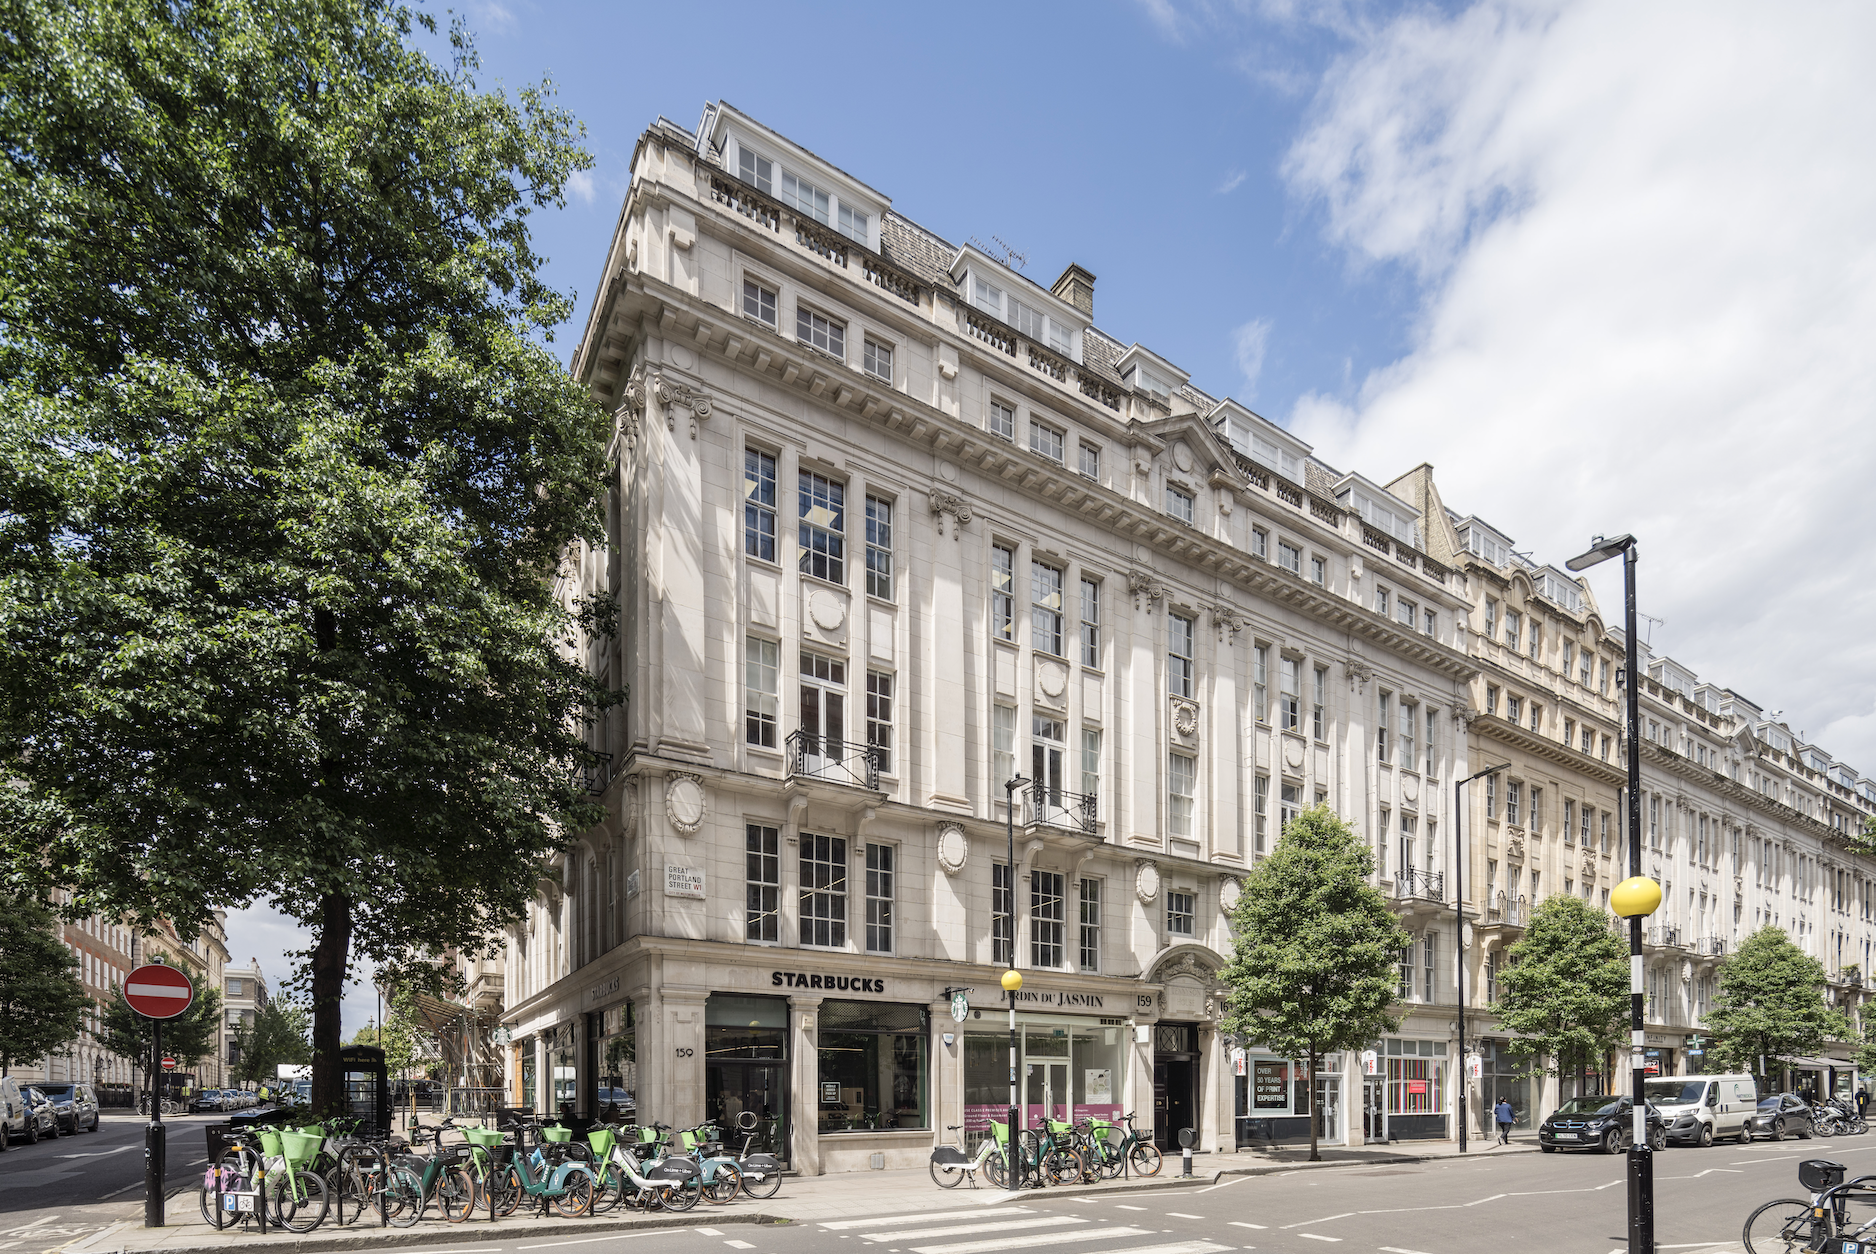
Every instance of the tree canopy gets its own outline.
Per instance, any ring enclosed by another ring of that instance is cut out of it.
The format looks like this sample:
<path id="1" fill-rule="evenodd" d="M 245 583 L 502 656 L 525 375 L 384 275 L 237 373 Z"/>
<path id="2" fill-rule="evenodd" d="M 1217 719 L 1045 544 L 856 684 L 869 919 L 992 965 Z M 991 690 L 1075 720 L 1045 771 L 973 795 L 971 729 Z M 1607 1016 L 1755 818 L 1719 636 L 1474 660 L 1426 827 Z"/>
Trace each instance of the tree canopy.
<path id="1" fill-rule="evenodd" d="M 215 906 L 263 898 L 310 927 L 315 1107 L 337 1103 L 340 996 L 354 955 L 431 979 L 444 949 L 481 953 L 524 908 L 537 862 L 603 813 L 583 785 L 585 721 L 619 699 L 580 667 L 581 631 L 612 631 L 611 606 L 562 598 L 555 577 L 565 554 L 603 543 L 609 422 L 543 346 L 571 301 L 541 284 L 527 221 L 591 161 L 547 84 L 508 95 L 478 87 L 472 41 L 455 28 L 451 63 L 436 64 L 414 42 L 431 20 L 389 0 L 1 0 L 0 129 L 9 137 L 0 179 L 0 638 L 0 771 L 20 786 L 0 791 L 0 875 L 41 900 L 69 887 L 69 910 L 195 929 Z"/>
<path id="2" fill-rule="evenodd" d="M 1324 1053 L 1362 1047 L 1399 1026 L 1387 1013 L 1395 996 L 1397 954 L 1412 940 L 1394 917 L 1384 897 L 1366 881 L 1373 869 L 1373 854 L 1326 805 L 1305 810 L 1285 827 L 1275 851 L 1243 878 L 1241 898 L 1231 915 L 1233 955 L 1219 975 L 1229 991 L 1220 1030 L 1266 1046 L 1285 1057 L 1306 1059 L 1313 1111 L 1316 1073 Z M 1311 1115 L 1311 1160 L 1319 1159 L 1317 1119 Z"/>
<path id="3" fill-rule="evenodd" d="M 56 918 L 45 907 L 23 894 L 0 892 L 0 1075 L 5 1075 L 13 1064 L 40 1059 L 61 1049 L 78 1037 L 84 1014 L 92 1003 L 76 973 L 78 963 L 58 935 Z"/>
<path id="4" fill-rule="evenodd" d="M 1717 971 L 1718 989 L 1704 1023 L 1716 1036 L 1709 1056 L 1723 1068 L 1761 1073 L 1759 1059 L 1819 1052 L 1827 1039 L 1844 1037 L 1848 1030 L 1841 1016 L 1824 1004 L 1825 971 L 1821 963 L 1793 944 L 1783 929 L 1769 925 L 1752 932 L 1735 952 L 1723 959 Z"/>
<path id="5" fill-rule="evenodd" d="M 162 1048 L 165 1055 L 174 1057 L 182 1068 L 191 1067 L 204 1058 L 218 1054 L 222 1021 L 222 999 L 220 990 L 212 986 L 199 987 L 190 1008 L 177 1017 L 162 1021 Z M 152 1065 L 149 1051 L 154 1038 L 154 1021 L 137 1014 L 126 1001 L 120 985 L 113 984 L 113 995 L 105 1010 L 99 1041 L 108 1052 L 126 1059 L 147 1075 Z"/>
<path id="6" fill-rule="evenodd" d="M 1594 1063 L 1614 1049 L 1625 1039 L 1630 1009 L 1629 968 L 1626 943 L 1608 929 L 1605 916 L 1578 897 L 1557 894 L 1543 900 L 1530 917 L 1524 933 L 1507 951 L 1507 964 L 1496 977 L 1500 996 L 1491 1009 L 1513 1035 L 1509 1048 L 1523 1057 L 1538 1055 L 1548 1060 L 1552 1075 Z"/>
<path id="7" fill-rule="evenodd" d="M 280 1065 L 305 1065 L 310 1059 L 310 1015 L 304 1005 L 277 995 L 256 1009 L 252 1019 L 241 1018 L 232 1031 L 233 1058 L 230 1064 L 231 1074 L 240 1081 L 258 1084 L 277 1083 Z"/>

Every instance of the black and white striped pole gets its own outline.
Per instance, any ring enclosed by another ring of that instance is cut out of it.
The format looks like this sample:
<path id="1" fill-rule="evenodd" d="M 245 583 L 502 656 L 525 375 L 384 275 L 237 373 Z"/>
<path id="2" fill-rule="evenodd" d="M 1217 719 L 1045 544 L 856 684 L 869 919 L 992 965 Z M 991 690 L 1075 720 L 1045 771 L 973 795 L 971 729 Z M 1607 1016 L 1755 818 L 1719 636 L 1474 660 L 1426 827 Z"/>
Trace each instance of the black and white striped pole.
<path id="1" fill-rule="evenodd" d="M 1611 892 L 1610 905 L 1617 915 L 1629 919 L 1630 939 L 1631 1010 L 1632 1134 L 1628 1157 L 1628 1216 L 1629 1254 L 1655 1254 L 1652 1183 L 1652 1152 L 1647 1133 L 1647 1104 L 1645 1090 L 1645 1003 L 1643 978 L 1642 919 L 1661 906 L 1661 885 L 1643 875 L 1640 836 L 1640 736 L 1636 585 L 1637 543 L 1631 534 L 1609 539 L 1594 537 L 1594 549 L 1565 563 L 1571 571 L 1581 571 L 1619 555 L 1623 559 L 1625 607 L 1625 667 L 1621 676 L 1626 704 L 1627 774 L 1626 817 L 1630 875 Z"/>

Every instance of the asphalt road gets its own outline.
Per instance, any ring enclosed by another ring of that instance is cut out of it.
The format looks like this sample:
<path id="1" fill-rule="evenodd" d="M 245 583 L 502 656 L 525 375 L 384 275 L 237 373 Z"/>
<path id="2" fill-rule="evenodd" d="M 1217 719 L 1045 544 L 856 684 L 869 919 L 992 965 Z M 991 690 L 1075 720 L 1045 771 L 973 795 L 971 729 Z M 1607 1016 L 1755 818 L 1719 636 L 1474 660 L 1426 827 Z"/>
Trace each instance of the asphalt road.
<path id="1" fill-rule="evenodd" d="M 16 1141 L 0 1158 L 0 1250 L 12 1254 L 40 1254 L 122 1218 L 142 1215 L 143 1199 L 145 1116 L 106 1112 L 98 1131 L 41 1140 L 36 1146 Z M 220 1120 L 222 1115 L 165 1116 L 169 1190 L 197 1184 L 206 1159 L 203 1125 Z M 197 1206 L 192 1192 L 187 1205 Z"/>
<path id="2" fill-rule="evenodd" d="M 1268 1177 L 1231 1177 L 1214 1186 L 1079 1198 L 1072 1189 L 1053 1189 L 998 1203 L 988 1191 L 957 1190 L 955 1206 L 915 1213 L 882 1206 L 876 1214 L 776 1226 L 729 1225 L 614 1236 L 584 1235 L 569 1221 L 564 1237 L 537 1233 L 484 1244 L 452 1232 L 449 1254 L 540 1254 L 561 1245 L 582 1247 L 568 1254 L 604 1254 L 615 1245 L 625 1254 L 721 1254 L 839 1254 L 845 1241 L 849 1254 L 1238 1254 L 1506 1254 L 1609 1254 L 1627 1249 L 1624 1159 L 1578 1154 L 1493 1156 L 1486 1152 L 1475 1159 L 1384 1167 L 1296 1171 Z M 1760 1202 L 1796 1193 L 1796 1162 L 1816 1155 L 1843 1161 L 1853 1172 L 1876 1171 L 1876 1136 L 1825 1141 L 1669 1150 L 1657 1158 L 1657 1241 L 1664 1254 L 1737 1254 L 1743 1220 Z"/>

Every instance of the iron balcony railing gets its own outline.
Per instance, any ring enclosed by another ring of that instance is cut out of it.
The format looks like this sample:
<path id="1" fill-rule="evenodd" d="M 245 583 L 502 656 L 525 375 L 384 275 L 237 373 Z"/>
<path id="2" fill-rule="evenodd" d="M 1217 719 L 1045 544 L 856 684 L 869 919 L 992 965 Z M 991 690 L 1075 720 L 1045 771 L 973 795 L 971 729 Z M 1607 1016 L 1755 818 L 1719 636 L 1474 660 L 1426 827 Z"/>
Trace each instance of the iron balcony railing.
<path id="1" fill-rule="evenodd" d="M 1697 947 L 1697 952 L 1703 955 L 1712 956 L 1724 956 L 1727 951 L 1727 940 L 1722 937 L 1706 937 L 1699 940 Z"/>
<path id="2" fill-rule="evenodd" d="M 786 763 L 788 776 L 816 779 L 839 784 L 877 790 L 877 753 L 871 746 L 797 729 L 786 737 Z"/>
<path id="3" fill-rule="evenodd" d="M 1025 823 L 1033 825 L 1037 824 L 1075 829 L 1089 836 L 1097 836 L 1097 798 L 1095 794 L 1081 794 L 1040 787 L 1032 784 L 1026 791 L 1025 810 Z"/>
<path id="4" fill-rule="evenodd" d="M 1416 898 L 1434 901 L 1444 901 L 1443 872 L 1435 870 L 1425 870 L 1408 867 L 1400 870 L 1396 880 L 1397 896 L 1404 898 Z"/>
<path id="5" fill-rule="evenodd" d="M 613 756 L 609 753 L 590 751 L 596 761 L 581 767 L 583 785 L 586 792 L 593 796 L 603 796 L 613 776 Z"/>
<path id="6" fill-rule="evenodd" d="M 1665 925 L 1650 930 L 1648 936 L 1649 941 L 1655 945 L 1665 947 L 1680 947 L 1683 943 L 1680 929 Z"/>

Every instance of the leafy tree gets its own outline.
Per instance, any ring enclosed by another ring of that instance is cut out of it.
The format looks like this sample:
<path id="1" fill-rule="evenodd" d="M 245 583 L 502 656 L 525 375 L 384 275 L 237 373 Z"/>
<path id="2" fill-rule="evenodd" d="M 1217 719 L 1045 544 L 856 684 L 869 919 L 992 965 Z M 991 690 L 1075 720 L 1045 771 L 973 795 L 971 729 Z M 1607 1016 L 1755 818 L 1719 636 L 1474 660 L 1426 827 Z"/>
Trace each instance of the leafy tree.
<path id="1" fill-rule="evenodd" d="M 35 1060 L 56 1052 L 78 1037 L 84 1014 L 92 1003 L 76 973 L 78 963 L 58 935 L 56 918 L 43 905 L 21 894 L 0 892 L 0 1076 L 6 1075 L 13 1063 Z"/>
<path id="2" fill-rule="evenodd" d="M 587 722 L 619 698 L 584 675 L 574 643 L 581 630 L 612 631 L 609 604 L 563 604 L 554 593 L 557 565 L 577 541 L 604 544 L 605 449 L 612 425 L 543 346 L 571 301 L 541 284 L 527 221 L 591 161 L 547 85 L 508 96 L 478 88 L 473 43 L 457 28 L 451 64 L 434 64 L 411 41 L 431 20 L 389 0 L 0 0 L 0 134 L 0 500 L 0 775 L 0 866 L 31 892 L 70 886 L 74 911 L 196 928 L 214 906 L 263 898 L 309 927 L 315 1110 L 339 1105 L 340 999 L 355 957 L 435 980 L 443 950 L 483 953 L 524 909 L 539 860 L 604 813 L 582 785 Z"/>
<path id="3" fill-rule="evenodd" d="M 1242 897 L 1231 915 L 1234 954 L 1219 975 L 1229 990 L 1221 1030 L 1267 1046 L 1285 1057 L 1306 1059 L 1313 1110 L 1316 1074 L 1324 1053 L 1359 1048 L 1399 1026 L 1387 1013 L 1395 996 L 1397 955 L 1412 939 L 1397 923 L 1384 897 L 1366 882 L 1373 869 L 1373 854 L 1325 804 L 1305 811 L 1287 825 L 1273 854 L 1244 877 Z M 1317 1120 L 1311 1114 L 1310 1161 L 1319 1160 Z"/>
<path id="4" fill-rule="evenodd" d="M 277 1082 L 279 1065 L 304 1065 L 310 1060 L 310 1015 L 303 1004 L 281 997 L 273 997 L 256 1010 L 252 1021 L 244 1020 L 236 1024 L 232 1037 L 236 1060 L 230 1070 L 238 1081 L 271 1085 Z"/>
<path id="5" fill-rule="evenodd" d="M 199 986 L 191 1006 L 181 1015 L 162 1021 L 162 1054 L 175 1058 L 182 1069 L 191 1068 L 201 1059 L 218 1053 L 223 1003 L 219 988 Z M 126 1001 L 120 985 L 113 983 L 113 997 L 104 1012 L 100 1042 L 107 1051 L 130 1061 L 142 1076 L 139 1087 L 161 1063 L 151 1057 L 154 1022 L 136 1013 Z"/>
<path id="6" fill-rule="evenodd" d="M 1844 1037 L 1848 1030 L 1841 1016 L 1826 1006 L 1823 997 L 1825 974 L 1822 964 L 1792 943 L 1783 929 L 1767 925 L 1753 932 L 1718 968 L 1718 990 L 1704 1023 L 1716 1036 L 1710 1055 L 1724 1068 L 1764 1073 L 1759 1060 L 1784 1055 L 1818 1053 L 1827 1039 Z"/>
<path id="7" fill-rule="evenodd" d="M 1608 927 L 1604 916 L 1578 897 L 1558 895 L 1544 899 L 1531 916 L 1523 936 L 1507 949 L 1508 964 L 1498 976 L 1499 999 L 1491 1008 L 1512 1036 L 1510 1051 L 1524 1057 L 1539 1056 L 1550 1061 L 1549 1071 L 1560 1076 L 1574 1069 L 1581 1080 L 1582 1068 L 1616 1048 L 1625 1037 L 1630 1008 L 1628 948 Z"/>

